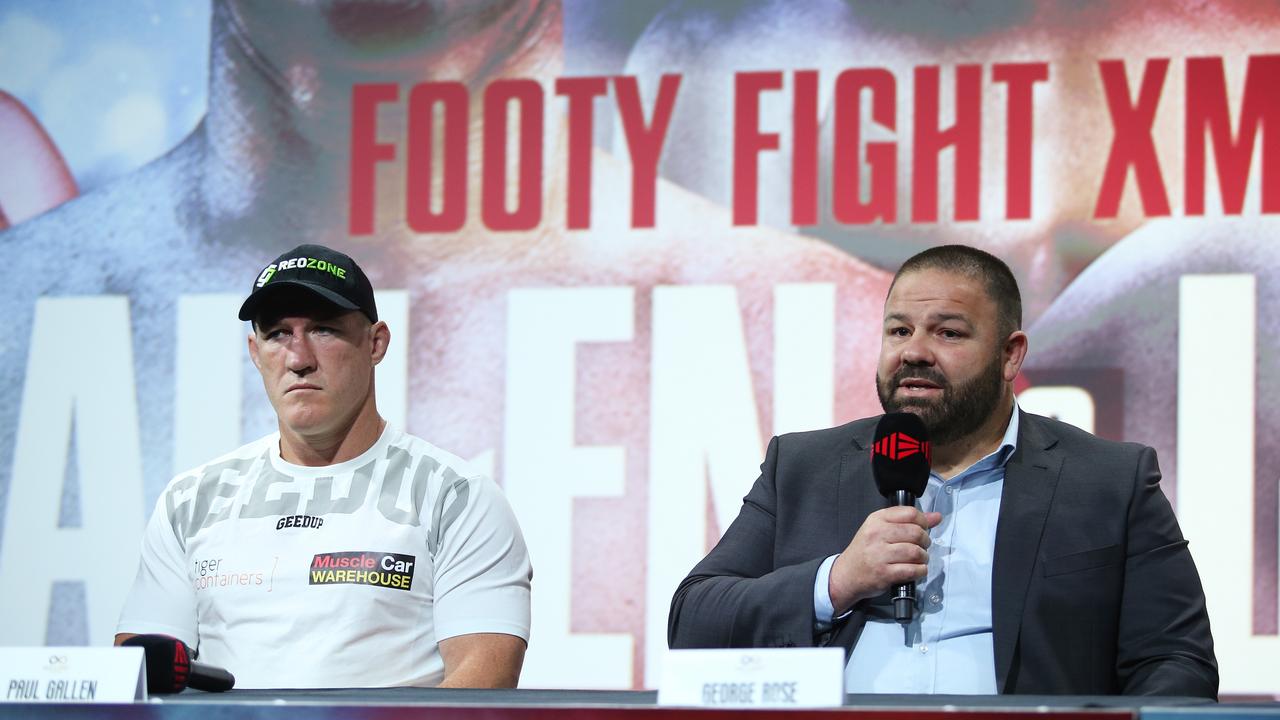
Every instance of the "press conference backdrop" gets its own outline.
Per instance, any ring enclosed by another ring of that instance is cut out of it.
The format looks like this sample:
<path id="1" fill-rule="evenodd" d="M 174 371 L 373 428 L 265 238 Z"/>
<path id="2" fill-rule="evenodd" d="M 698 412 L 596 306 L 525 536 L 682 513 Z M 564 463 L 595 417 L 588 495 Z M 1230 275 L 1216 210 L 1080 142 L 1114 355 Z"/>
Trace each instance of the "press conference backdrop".
<path id="1" fill-rule="evenodd" d="M 0 371 L 0 644 L 106 644 L 134 572 L 143 522 L 169 477 L 274 429 L 234 311 L 260 265 L 299 242 L 325 242 L 358 256 L 373 280 L 394 340 L 377 381 L 384 416 L 491 471 L 513 501 L 537 572 L 525 685 L 599 688 L 653 687 L 658 675 L 673 587 L 733 519 L 772 434 L 833 425 L 879 411 L 872 384 L 883 296 L 899 262 L 928 245 L 963 241 L 1008 260 L 1023 289 L 1032 354 L 1018 387 L 1024 409 L 1058 416 L 1103 436 L 1153 445 L 1206 586 L 1225 693 L 1277 693 L 1277 474 L 1277 241 L 1280 175 L 1280 17 L 1270 3 L 836 2 L 463 3 L 459 8 L 397 3 L 0 2 L 0 217 L 5 321 Z M 271 556 L 226 571 L 243 579 L 271 573 Z"/>

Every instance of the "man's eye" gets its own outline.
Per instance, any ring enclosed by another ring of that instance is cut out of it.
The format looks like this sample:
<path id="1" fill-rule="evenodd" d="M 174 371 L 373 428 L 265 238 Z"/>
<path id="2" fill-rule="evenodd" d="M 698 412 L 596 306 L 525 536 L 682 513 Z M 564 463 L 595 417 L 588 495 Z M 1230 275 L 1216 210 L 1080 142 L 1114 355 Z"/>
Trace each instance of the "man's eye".
<path id="1" fill-rule="evenodd" d="M 962 337 L 962 334 L 955 330 L 949 329 L 943 329 L 940 333 L 944 338 L 951 339 L 958 339 Z"/>
<path id="2" fill-rule="evenodd" d="M 897 337 L 905 337 L 911 335 L 908 329 L 904 327 L 896 327 L 889 330 L 889 335 Z"/>

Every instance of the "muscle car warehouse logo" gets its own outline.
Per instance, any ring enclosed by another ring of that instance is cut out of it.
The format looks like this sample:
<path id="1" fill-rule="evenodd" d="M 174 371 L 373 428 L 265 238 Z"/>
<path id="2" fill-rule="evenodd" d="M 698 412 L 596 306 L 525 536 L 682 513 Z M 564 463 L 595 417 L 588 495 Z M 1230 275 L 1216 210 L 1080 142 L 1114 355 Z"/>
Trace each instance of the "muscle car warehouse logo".
<path id="1" fill-rule="evenodd" d="M 410 590 L 416 557 L 410 555 L 364 551 L 349 551 L 314 555 L 310 570 L 309 585 L 348 584 L 362 584 L 395 589 Z"/>

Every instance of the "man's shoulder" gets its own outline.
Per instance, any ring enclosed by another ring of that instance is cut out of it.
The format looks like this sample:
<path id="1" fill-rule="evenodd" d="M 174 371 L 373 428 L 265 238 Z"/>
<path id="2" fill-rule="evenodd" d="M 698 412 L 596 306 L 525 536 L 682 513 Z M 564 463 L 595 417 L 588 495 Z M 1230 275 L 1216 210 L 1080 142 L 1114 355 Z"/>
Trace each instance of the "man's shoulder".
<path id="1" fill-rule="evenodd" d="M 480 462 L 467 460 L 420 437 L 399 429 L 393 429 L 388 439 L 388 444 L 406 451 L 413 458 L 426 459 L 462 478 L 472 480 L 489 477 L 489 473 L 482 467 Z"/>
<path id="2" fill-rule="evenodd" d="M 1069 454 L 1086 453 L 1095 457 L 1113 457 L 1122 458 L 1135 457 L 1149 447 L 1140 443 L 1113 440 L 1099 437 L 1074 425 L 1056 419 L 1022 411 L 1019 421 L 1022 425 L 1019 442 L 1025 441 L 1044 445 L 1048 448 Z"/>
<path id="3" fill-rule="evenodd" d="M 881 416 L 872 416 L 851 421 L 838 426 L 813 430 L 788 433 L 778 436 L 779 449 L 784 445 L 789 449 L 803 449 L 807 451 L 820 451 L 825 450 L 838 451 L 861 450 L 865 442 L 873 435 L 875 426 Z"/>
<path id="4" fill-rule="evenodd" d="M 266 457 L 273 445 L 278 447 L 279 439 L 279 432 L 274 432 L 250 442 L 201 464 L 178 473 L 171 479 L 169 486 L 191 477 L 200 478 L 216 470 L 239 466 L 246 470 L 255 462 Z"/>

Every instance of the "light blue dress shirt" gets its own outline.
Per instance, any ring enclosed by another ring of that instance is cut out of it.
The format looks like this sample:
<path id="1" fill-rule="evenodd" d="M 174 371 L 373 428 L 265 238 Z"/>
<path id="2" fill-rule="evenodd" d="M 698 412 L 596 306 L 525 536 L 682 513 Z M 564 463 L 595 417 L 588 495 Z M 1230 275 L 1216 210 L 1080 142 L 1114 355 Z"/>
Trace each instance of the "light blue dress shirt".
<path id="1" fill-rule="evenodd" d="M 959 694 L 996 694 L 991 617 L 992 559 L 1006 465 L 1016 446 L 1020 410 L 1015 406 L 1000 448 L 947 481 L 932 473 L 917 507 L 942 513 L 941 523 L 931 530 L 927 578 L 917 584 L 917 608 L 912 622 L 904 626 L 895 621 L 891 604 L 864 606 L 869 617 L 846 666 L 846 693 Z M 814 584 L 814 606 L 819 632 L 830 626 L 834 612 L 828 591 L 829 575 L 836 556 L 830 556 L 820 567 Z"/>

